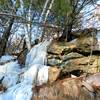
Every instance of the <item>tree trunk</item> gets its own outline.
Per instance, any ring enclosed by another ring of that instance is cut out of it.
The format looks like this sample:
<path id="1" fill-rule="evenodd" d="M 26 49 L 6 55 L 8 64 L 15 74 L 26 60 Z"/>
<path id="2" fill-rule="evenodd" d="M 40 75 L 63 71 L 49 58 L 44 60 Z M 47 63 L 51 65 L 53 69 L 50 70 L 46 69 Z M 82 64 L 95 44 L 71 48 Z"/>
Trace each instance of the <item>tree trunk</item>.
<path id="1" fill-rule="evenodd" d="M 6 45 L 8 41 L 9 37 L 11 33 L 10 33 L 14 20 L 14 18 L 11 18 L 9 22 L 9 26 L 6 28 L 0 41 L 0 56 L 4 55 L 5 53 Z"/>
<path id="2" fill-rule="evenodd" d="M 59 37 L 59 41 L 67 41 L 68 42 L 72 40 L 73 38 L 72 33 L 71 35 L 72 27 L 73 24 L 71 23 L 70 25 L 66 25 L 60 38 Z"/>
<path id="3" fill-rule="evenodd" d="M 40 17 L 39 21 L 40 23 L 43 19 L 44 15 L 46 12 L 47 6 L 50 0 L 46 0 L 46 1 L 44 5 L 43 10 Z"/>
<path id="4" fill-rule="evenodd" d="M 50 4 L 45 16 L 44 22 L 46 22 L 48 16 L 53 5 L 54 1 L 55 0 L 52 0 L 50 3 Z"/>

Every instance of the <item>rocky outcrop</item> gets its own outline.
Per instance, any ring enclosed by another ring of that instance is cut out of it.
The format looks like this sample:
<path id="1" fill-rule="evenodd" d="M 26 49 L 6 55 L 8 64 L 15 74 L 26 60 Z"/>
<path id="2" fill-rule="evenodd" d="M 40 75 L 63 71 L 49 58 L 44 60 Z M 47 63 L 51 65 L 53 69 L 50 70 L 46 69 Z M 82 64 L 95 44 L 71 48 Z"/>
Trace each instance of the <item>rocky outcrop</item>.
<path id="1" fill-rule="evenodd" d="M 62 68 L 62 72 L 64 73 L 71 72 L 76 70 L 80 70 L 86 73 L 95 73 L 100 71 L 100 48 L 99 44 L 100 45 L 96 37 L 86 36 L 88 37 L 81 37 L 70 42 L 63 42 L 53 41 L 49 47 L 48 48 L 48 54 L 47 56 L 48 60 L 47 62 L 49 66 L 57 66 L 61 68 Z"/>

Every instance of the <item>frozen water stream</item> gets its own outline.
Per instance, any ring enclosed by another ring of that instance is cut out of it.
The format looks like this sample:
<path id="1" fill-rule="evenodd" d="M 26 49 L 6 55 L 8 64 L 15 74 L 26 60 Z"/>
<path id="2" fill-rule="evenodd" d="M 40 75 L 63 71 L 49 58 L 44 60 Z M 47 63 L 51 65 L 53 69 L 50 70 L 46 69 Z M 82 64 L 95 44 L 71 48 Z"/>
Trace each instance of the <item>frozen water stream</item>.
<path id="1" fill-rule="evenodd" d="M 2 83 L 7 89 L 7 91 L 0 94 L 0 100 L 31 100 L 32 94 L 33 94 L 32 89 L 32 87 L 36 85 L 40 85 L 47 82 L 48 80 L 48 69 L 49 67 L 45 65 L 46 57 L 46 53 L 47 47 L 50 43 L 50 41 L 45 41 L 41 43 L 40 43 L 32 48 L 28 54 L 27 55 L 26 60 L 25 67 L 26 68 L 22 69 L 21 68 L 17 61 L 12 61 L 7 63 L 3 65 L 0 65 L 0 80 L 4 75 L 4 78 L 2 82 Z M 12 59 L 12 57 L 8 57 L 10 58 L 6 60 Z M 4 57 L 0 58 L 3 59 L 3 58 Z"/>

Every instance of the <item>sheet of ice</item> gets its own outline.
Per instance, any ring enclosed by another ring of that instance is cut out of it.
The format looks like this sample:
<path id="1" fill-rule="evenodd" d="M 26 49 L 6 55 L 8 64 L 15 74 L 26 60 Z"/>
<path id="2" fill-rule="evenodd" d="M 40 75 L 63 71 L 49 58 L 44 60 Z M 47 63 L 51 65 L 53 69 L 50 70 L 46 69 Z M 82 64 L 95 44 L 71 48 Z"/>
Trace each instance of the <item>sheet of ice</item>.
<path id="1" fill-rule="evenodd" d="M 21 82 L 18 84 L 16 84 L 16 82 L 13 83 L 13 86 L 12 84 L 12 82 L 9 83 L 10 85 L 11 86 L 12 85 L 12 86 L 13 87 L 8 88 L 8 90 L 6 92 L 1 95 L 0 96 L 0 100 L 31 100 L 31 99 L 33 92 L 32 93 L 33 82 L 34 80 L 34 86 L 36 85 L 40 85 L 44 83 L 47 83 L 48 79 L 48 67 L 43 65 L 41 66 L 40 64 L 36 64 L 32 66 L 23 74 L 22 74 L 21 78 Z M 14 81 L 14 79 L 10 79 L 11 80 L 10 81 Z M 9 80 L 8 78 L 8 82 L 9 82 Z M 10 76 L 8 77 L 10 78 Z M 8 86 L 9 87 L 9 84 Z"/>
<path id="2" fill-rule="evenodd" d="M 40 65 L 38 64 L 31 66 L 28 70 L 21 75 L 21 82 L 24 82 L 32 84 L 34 82 L 36 82 L 36 78 Z"/>
<path id="3" fill-rule="evenodd" d="M 38 64 L 35 64 L 29 68 L 24 74 L 22 74 L 21 78 L 21 82 L 23 82 L 30 83 L 30 84 L 34 83 L 34 85 L 42 85 L 43 83 L 47 83 L 48 79 L 48 70 L 49 66 L 42 65 Z"/>
<path id="4" fill-rule="evenodd" d="M 39 43 L 39 44 L 33 47 L 27 55 L 26 57 L 25 66 L 32 66 L 34 64 L 39 64 L 44 65 L 46 60 L 46 57 L 47 47 L 50 43 L 52 41 L 46 41 L 48 40 L 44 41 L 43 43 Z"/>
<path id="5" fill-rule="evenodd" d="M 18 61 L 13 61 L 9 62 L 4 64 L 5 65 L 0 65 L 0 78 L 1 80 L 3 76 L 4 78 L 2 82 L 3 85 L 7 88 L 8 88 L 16 84 L 18 80 L 19 74 L 21 72 L 20 65 L 19 66 Z M 4 58 L 6 58 L 5 56 Z M 2 56 L 2 58 L 3 58 L 3 57 Z M 4 60 L 3 59 L 3 61 L 4 61 Z"/>
<path id="6" fill-rule="evenodd" d="M 14 86 L 10 88 L 4 93 L 0 95 L 0 100 L 31 100 L 32 94 L 32 85 L 31 84 L 27 84 L 23 82 L 18 84 L 17 84 Z"/>
<path id="7" fill-rule="evenodd" d="M 32 90 L 33 84 L 34 86 L 36 85 L 40 85 L 44 83 L 47 83 L 48 79 L 48 69 L 49 67 L 43 64 L 45 64 L 46 57 L 46 53 L 47 47 L 50 43 L 49 41 L 45 41 L 42 43 L 40 43 L 32 48 L 30 52 L 27 54 L 26 61 L 26 66 L 28 67 L 21 69 L 20 68 L 20 67 L 17 61 L 13 61 L 6 64 L 0 66 L 0 76 L 2 79 L 1 75 L 4 76 L 5 76 L 2 82 L 8 89 L 5 93 L 1 94 L 0 95 L 0 100 L 31 100 L 32 94 L 33 94 Z M 16 82 L 20 81 L 19 82 L 19 83 Z M 20 73 L 20 78 L 19 76 Z"/>
<path id="8" fill-rule="evenodd" d="M 48 79 L 48 70 L 49 66 L 41 66 L 41 67 L 38 72 L 37 81 L 36 85 L 37 84 L 38 85 L 42 85 L 43 83 L 47 83 Z"/>
<path id="9" fill-rule="evenodd" d="M 1 57 L 0 62 L 1 63 L 2 62 L 3 63 L 8 61 L 11 60 L 15 59 L 15 57 L 10 55 L 5 55 Z"/>
<path id="10" fill-rule="evenodd" d="M 5 74 L 14 72 L 12 73 L 18 73 L 20 71 L 20 67 L 18 63 L 18 61 L 12 61 L 10 62 L 9 62 L 3 65 L 0 65 L 0 73 L 4 73 Z"/>
<path id="11" fill-rule="evenodd" d="M 6 75 L 5 76 L 2 82 L 2 83 L 4 87 L 8 88 L 12 86 L 16 85 L 17 81 L 18 83 L 19 77 L 18 73 L 10 73 Z"/>

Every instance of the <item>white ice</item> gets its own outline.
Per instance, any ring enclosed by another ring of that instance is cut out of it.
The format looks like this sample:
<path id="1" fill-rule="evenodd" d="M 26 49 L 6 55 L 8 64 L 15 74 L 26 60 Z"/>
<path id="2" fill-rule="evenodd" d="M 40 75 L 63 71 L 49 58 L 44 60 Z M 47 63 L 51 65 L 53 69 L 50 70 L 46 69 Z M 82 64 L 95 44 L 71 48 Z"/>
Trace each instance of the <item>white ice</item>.
<path id="1" fill-rule="evenodd" d="M 14 86 L 10 88 L 8 88 L 8 90 L 4 93 L 0 95 L 0 100 L 31 100 L 32 95 L 32 91 L 31 88 L 32 90 L 32 85 L 31 84 L 27 84 L 23 82 L 18 84 L 17 84 Z"/>
<path id="2" fill-rule="evenodd" d="M 2 83 L 4 87 L 8 88 L 12 86 L 16 85 L 16 84 L 18 81 L 19 77 L 18 73 L 10 73 L 6 75 L 5 76 L 2 82 Z"/>
<path id="3" fill-rule="evenodd" d="M 50 43 L 50 41 L 46 41 L 48 40 L 44 41 L 43 43 L 40 43 L 32 48 L 28 54 L 27 54 L 25 66 L 30 66 L 34 64 L 39 64 L 44 65 L 46 60 L 46 54 L 47 50 L 46 52 L 47 48 L 47 47 Z"/>
<path id="4" fill-rule="evenodd" d="M 19 65 L 18 62 L 19 61 L 12 61 L 10 62 L 9 62 L 3 65 L 0 65 L 0 80 L 4 75 L 4 78 L 2 82 L 3 85 L 7 88 L 16 84 L 18 80 L 19 74 L 21 70 Z"/>
<path id="5" fill-rule="evenodd" d="M 48 79 L 48 69 L 49 67 L 45 65 L 46 58 L 47 46 L 51 43 L 48 41 L 44 41 L 43 43 L 39 43 L 39 44 L 33 47 L 27 55 L 26 59 L 26 63 L 25 67 L 27 68 L 20 69 L 20 67 L 17 61 L 12 61 L 6 64 L 2 65 L 0 65 L 0 78 L 2 78 L 2 76 L 5 76 L 2 82 L 4 86 L 6 86 L 8 88 L 6 92 L 1 94 L 0 95 L 0 100 L 31 100 L 32 94 L 33 94 L 32 89 L 35 85 L 42 85 L 43 83 L 47 83 Z"/>
<path id="6" fill-rule="evenodd" d="M 6 74 L 11 72 L 16 73 L 20 71 L 20 67 L 18 63 L 18 61 L 12 61 L 10 62 L 9 62 L 3 65 L 0 65 L 0 73 L 5 73 Z"/>
<path id="7" fill-rule="evenodd" d="M 48 79 L 48 70 L 49 66 L 41 66 L 41 67 L 38 72 L 37 81 L 37 85 L 42 85 L 43 83 L 47 83 Z"/>
<path id="8" fill-rule="evenodd" d="M 10 55 L 5 55 L 1 57 L 0 62 L 1 63 L 2 62 L 3 63 L 8 61 L 11 60 L 15 59 L 16 58 Z"/>

